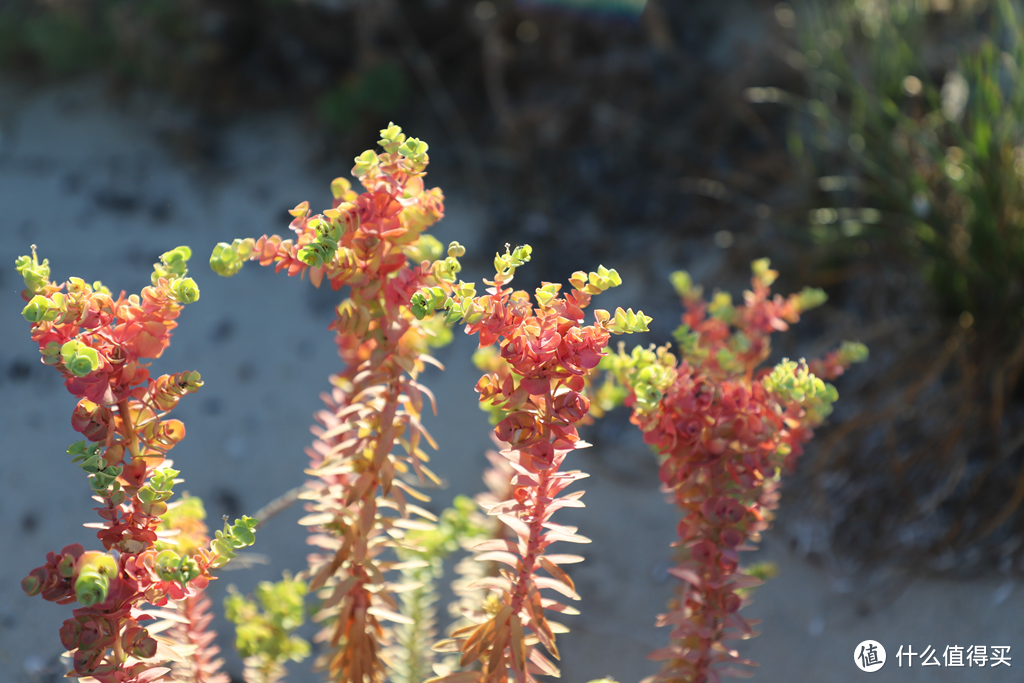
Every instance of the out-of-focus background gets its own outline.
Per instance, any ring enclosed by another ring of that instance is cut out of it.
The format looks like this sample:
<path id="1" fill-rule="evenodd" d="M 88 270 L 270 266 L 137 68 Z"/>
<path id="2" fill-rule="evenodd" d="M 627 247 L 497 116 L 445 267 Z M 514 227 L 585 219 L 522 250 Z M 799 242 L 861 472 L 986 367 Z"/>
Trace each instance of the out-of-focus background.
<path id="1" fill-rule="evenodd" d="M 22 595 L 18 582 L 52 550 L 92 538 L 88 485 L 66 456 L 73 400 L 28 337 L 13 260 L 36 243 L 58 282 L 73 275 L 138 292 L 162 251 L 187 243 L 203 298 L 186 309 L 156 372 L 199 370 L 206 384 L 175 411 L 189 433 L 172 455 L 190 493 L 203 497 L 211 519 L 250 513 L 302 482 L 309 423 L 337 361 L 328 324 L 340 295 L 250 265 L 227 281 L 204 266 L 216 242 L 288 230 L 286 210 L 307 199 L 315 210 L 328 206 L 330 185 L 390 120 L 431 144 L 429 184 L 445 190 L 446 216 L 431 233 L 467 245 L 467 278 L 486 276 L 491 254 L 509 244 L 531 243 L 535 259 L 518 273 L 523 288 L 601 264 L 618 269 L 625 283 L 601 303 L 641 308 L 655 319 L 649 336 L 629 343 L 667 343 L 680 315 L 667 275 L 684 268 L 707 287 L 741 293 L 753 258 L 771 257 L 783 294 L 806 285 L 824 287 L 831 300 L 777 339 L 776 357 L 817 356 L 848 338 L 868 344 L 872 359 L 837 381 L 841 401 L 785 486 L 777 525 L 750 560 L 775 562 L 780 574 L 756 592 L 747 613 L 764 620 L 762 636 L 737 646 L 760 664 L 757 681 L 847 681 L 854 675 L 853 648 L 868 637 L 882 642 L 890 655 L 879 681 L 1008 681 L 1024 662 L 1024 596 L 1016 589 L 1024 548 L 1024 185 L 1024 13 L 1010 0 L 836 0 L 825 2 L 618 0 L 7 0 L 0 3 L 0 255 L 0 481 L 0 682 L 45 683 L 61 677 L 57 629 L 70 610 Z M 652 625 L 675 583 L 668 575 L 676 511 L 659 494 L 656 460 L 620 409 L 591 429 L 577 466 L 588 472 L 586 509 L 564 516 L 594 541 L 573 574 L 584 601 L 562 642 L 564 680 L 636 680 L 657 670 L 645 657 L 667 637 Z M 448 369 L 425 377 L 441 401 L 430 428 L 441 444 L 434 469 L 449 482 L 431 504 L 437 512 L 457 493 L 478 493 L 490 428 L 475 400 L 470 340 L 460 336 L 437 355 Z M 304 567 L 307 549 L 297 504 L 268 522 L 254 547 L 268 562 L 223 573 L 211 590 L 218 614 L 227 583 L 243 590 Z M 899 646 L 943 651 L 946 646 L 1011 645 L 1012 668 L 896 667 Z M 229 624 L 215 620 L 230 674 L 241 681 Z M 292 666 L 291 681 L 319 681 L 308 662 Z"/>

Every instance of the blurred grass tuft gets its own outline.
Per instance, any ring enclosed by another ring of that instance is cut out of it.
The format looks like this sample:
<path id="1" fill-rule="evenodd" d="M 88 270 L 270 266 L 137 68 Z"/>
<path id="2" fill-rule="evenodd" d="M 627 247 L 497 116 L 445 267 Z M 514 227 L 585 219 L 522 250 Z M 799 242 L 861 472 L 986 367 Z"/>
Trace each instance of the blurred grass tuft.
<path id="1" fill-rule="evenodd" d="M 825 436 L 811 475 L 820 501 L 829 500 L 829 543 L 866 561 L 893 561 L 935 571 L 974 572 L 1015 562 L 1024 569 L 1024 382 L 1024 158 L 1024 29 L 1020 6 L 1011 0 L 844 0 L 809 3 L 776 15 L 796 30 L 799 50 L 790 61 L 805 77 L 806 91 L 799 96 L 771 88 L 749 88 L 749 101 L 787 103 L 794 111 L 787 143 L 811 190 L 811 203 L 795 234 L 804 251 L 850 295 L 863 297 L 847 306 L 874 335 L 869 344 L 884 351 L 859 396 L 859 413 Z"/>

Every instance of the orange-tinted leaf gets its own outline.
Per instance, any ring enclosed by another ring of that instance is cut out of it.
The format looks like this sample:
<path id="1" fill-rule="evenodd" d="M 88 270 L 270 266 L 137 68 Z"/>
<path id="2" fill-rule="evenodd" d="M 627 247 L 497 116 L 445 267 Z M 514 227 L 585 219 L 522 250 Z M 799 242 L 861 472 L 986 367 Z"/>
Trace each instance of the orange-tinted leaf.
<path id="1" fill-rule="evenodd" d="M 541 566 L 555 578 L 563 583 L 575 594 L 575 587 L 574 583 L 570 577 L 547 557 L 541 556 L 539 559 Z"/>
<path id="2" fill-rule="evenodd" d="M 529 655 L 529 662 L 533 664 L 537 668 L 530 667 L 534 673 L 556 677 L 560 677 L 560 671 L 557 666 L 541 654 L 540 651 L 534 648 Z"/>
<path id="3" fill-rule="evenodd" d="M 541 588 L 550 588 L 574 600 L 579 600 L 580 596 L 575 591 L 575 590 L 561 580 L 555 578 L 538 576 L 533 579 L 535 585 Z"/>

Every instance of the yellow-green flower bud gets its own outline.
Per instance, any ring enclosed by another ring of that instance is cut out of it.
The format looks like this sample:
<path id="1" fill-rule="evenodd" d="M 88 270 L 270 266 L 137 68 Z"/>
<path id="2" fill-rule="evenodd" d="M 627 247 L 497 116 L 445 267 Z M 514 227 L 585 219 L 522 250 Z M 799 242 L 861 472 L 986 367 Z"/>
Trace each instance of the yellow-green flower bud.
<path id="1" fill-rule="evenodd" d="M 90 551 L 83 554 L 77 562 L 78 574 L 74 586 L 77 599 L 85 608 L 106 601 L 111 579 L 117 576 L 118 570 L 117 562 L 109 555 L 95 551 Z"/>
<path id="2" fill-rule="evenodd" d="M 164 550 L 157 555 L 154 568 L 159 577 L 165 581 L 175 581 L 179 580 L 181 563 L 182 558 L 177 555 L 173 550 Z"/>
<path id="3" fill-rule="evenodd" d="M 16 259 L 16 269 L 23 277 L 26 288 L 31 293 L 35 294 L 45 287 L 49 282 L 50 269 L 47 258 L 43 260 L 42 264 L 39 263 L 35 250 L 35 246 L 33 244 L 31 257 L 24 255 Z"/>
<path id="4" fill-rule="evenodd" d="M 463 305 L 463 320 L 465 324 L 474 324 L 481 321 L 486 315 L 486 311 L 478 304 L 474 301 L 470 301 Z"/>
<path id="5" fill-rule="evenodd" d="M 649 331 L 648 325 L 652 319 L 651 317 L 644 315 L 642 311 L 634 312 L 631 309 L 623 310 L 620 306 L 616 311 L 611 321 L 606 325 L 606 329 L 615 334 L 628 334 Z"/>
<path id="6" fill-rule="evenodd" d="M 512 265 L 519 266 L 524 264 L 529 261 L 532 253 L 532 247 L 528 244 L 517 247 L 512 253 Z"/>
<path id="7" fill-rule="evenodd" d="M 352 173 L 357 176 L 361 176 L 367 174 L 371 168 L 376 168 L 379 162 L 376 153 L 371 150 L 367 150 L 362 154 L 355 158 L 355 166 Z"/>
<path id="8" fill-rule="evenodd" d="M 236 525 L 232 527 L 232 536 L 240 543 L 244 546 L 252 545 L 255 541 L 255 535 L 247 527 L 236 524 Z"/>
<path id="9" fill-rule="evenodd" d="M 179 567 L 179 579 L 183 584 L 187 583 L 200 575 L 200 571 L 198 565 L 193 558 L 184 555 L 181 559 Z"/>
<path id="10" fill-rule="evenodd" d="M 843 362 L 851 364 L 864 362 L 868 359 L 869 353 L 868 347 L 862 343 L 849 341 L 844 341 L 839 348 L 838 355 Z"/>
<path id="11" fill-rule="evenodd" d="M 213 271 L 224 277 L 231 277 L 241 269 L 246 259 L 254 246 L 251 239 L 246 240 L 236 239 L 230 244 L 222 242 L 216 245 L 210 257 L 210 266 Z"/>
<path id="12" fill-rule="evenodd" d="M 420 291 L 413 294 L 410 301 L 412 314 L 419 320 L 421 320 L 433 311 L 430 305 L 430 300 L 424 292 Z"/>
<path id="13" fill-rule="evenodd" d="M 160 278 L 171 280 L 177 278 L 181 278 L 185 276 L 187 272 L 187 262 L 191 256 L 191 249 L 186 246 L 179 246 L 172 250 L 164 253 L 160 257 L 160 263 L 154 264 L 154 271 L 151 277 L 152 284 L 156 286 Z"/>
<path id="14" fill-rule="evenodd" d="M 714 294 L 712 300 L 708 305 L 708 311 L 712 317 L 716 318 L 725 322 L 732 322 L 735 313 L 731 293 L 718 291 Z"/>
<path id="15" fill-rule="evenodd" d="M 805 287 L 801 291 L 795 298 L 795 303 L 799 313 L 818 307 L 827 301 L 827 294 L 820 288 Z"/>
<path id="16" fill-rule="evenodd" d="M 416 138 L 409 138 L 398 148 L 398 153 L 403 156 L 410 158 L 415 161 L 421 160 L 423 155 L 428 151 L 428 144 Z"/>
<path id="17" fill-rule="evenodd" d="M 548 306 L 557 295 L 560 289 L 560 285 L 551 283 L 547 283 L 543 287 L 535 289 L 535 298 L 538 304 L 542 307 Z"/>
<path id="18" fill-rule="evenodd" d="M 50 364 L 54 364 L 59 361 L 61 344 L 55 341 L 49 342 L 41 349 L 41 353 L 44 357 L 44 363 Z"/>
<path id="19" fill-rule="evenodd" d="M 449 257 L 458 258 L 463 256 L 466 252 L 465 247 L 456 241 L 452 241 L 449 245 L 447 249 L 447 253 Z"/>
<path id="20" fill-rule="evenodd" d="M 393 122 L 389 122 L 388 128 L 380 130 L 381 138 L 378 143 L 386 152 L 391 153 L 398 151 L 400 146 L 405 142 L 406 137 L 402 132 L 401 127 L 397 126 Z"/>
<path id="21" fill-rule="evenodd" d="M 29 322 L 34 324 L 45 320 L 50 311 L 50 301 L 41 295 L 35 295 L 24 308 L 22 312 L 23 317 Z"/>
<path id="22" fill-rule="evenodd" d="M 184 278 L 182 279 L 176 279 L 171 282 L 170 291 L 174 298 L 182 304 L 188 304 L 193 303 L 198 300 L 200 296 L 200 292 L 198 287 L 192 278 Z"/>
<path id="23" fill-rule="evenodd" d="M 460 280 L 459 284 L 453 287 L 453 295 L 462 299 L 470 299 L 476 296 L 475 283 L 467 283 Z"/>
<path id="24" fill-rule="evenodd" d="M 100 367 L 100 361 L 97 351 L 77 340 L 71 340 L 62 345 L 60 349 L 62 360 L 68 372 L 78 377 L 85 377 Z"/>
<path id="25" fill-rule="evenodd" d="M 751 266 L 752 272 L 756 279 L 765 286 L 769 286 L 774 283 L 778 276 L 778 271 L 770 269 L 770 259 L 766 258 L 762 258 L 752 262 Z"/>
<path id="26" fill-rule="evenodd" d="M 70 578 L 74 575 L 76 558 L 69 554 L 62 556 L 57 566 L 57 573 L 64 578 Z"/>
<path id="27" fill-rule="evenodd" d="M 188 371 L 180 374 L 179 385 L 186 393 L 193 393 L 203 386 L 203 382 L 201 378 L 201 374 L 197 371 Z"/>

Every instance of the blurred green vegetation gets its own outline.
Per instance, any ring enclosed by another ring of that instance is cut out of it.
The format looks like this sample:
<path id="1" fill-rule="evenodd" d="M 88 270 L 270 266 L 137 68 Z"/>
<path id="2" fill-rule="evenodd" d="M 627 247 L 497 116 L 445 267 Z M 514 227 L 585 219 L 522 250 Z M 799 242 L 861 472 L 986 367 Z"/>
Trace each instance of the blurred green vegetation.
<path id="1" fill-rule="evenodd" d="M 794 224 L 798 255 L 831 284 L 842 284 L 851 323 L 874 330 L 873 347 L 881 349 L 870 380 L 858 391 L 856 413 L 823 437 L 811 476 L 815 489 L 828 495 L 830 544 L 868 561 L 895 562 L 942 572 L 984 570 L 1024 553 L 1008 542 L 1024 525 L 1024 460 L 1020 457 L 1024 436 L 1024 118 L 1024 13 L 1018 0 L 806 0 L 800 6 L 776 5 L 778 23 L 795 29 L 798 48 L 788 62 L 803 74 L 804 90 L 798 95 L 775 88 L 750 88 L 749 100 L 791 106 L 788 146 L 811 192 Z"/>
<path id="2" fill-rule="evenodd" d="M 293 0 L 251 0 L 245 3 L 215 0 L 11 0 L 0 5 L 0 70 L 27 75 L 37 80 L 66 78 L 91 73 L 105 73 L 124 85 L 144 84 L 166 89 L 207 106 L 225 102 L 287 102 L 299 97 L 312 101 L 324 125 L 341 132 L 356 130 L 364 121 L 397 118 L 395 109 L 403 104 L 410 89 L 401 61 L 385 58 L 361 61 L 351 38 L 353 9 L 328 10 Z"/>
<path id="3" fill-rule="evenodd" d="M 937 294 L 944 312 L 1016 332 L 1024 321 L 1024 129 L 1024 39 L 1018 7 L 1009 0 L 962 2 L 927 0 L 848 0 L 810 5 L 797 22 L 809 89 L 790 135 L 790 147 L 808 175 L 817 179 L 819 205 L 809 214 L 810 238 L 849 256 L 861 239 L 898 251 L 918 264 Z"/>
<path id="4" fill-rule="evenodd" d="M 181 64 L 202 61 L 200 45 L 204 40 L 202 5 L 194 0 L 96 0 L 80 2 L 30 2 L 14 0 L 0 10 L 0 69 L 38 69 L 46 76 L 69 76 L 100 68 L 134 79 L 157 80 Z"/>
<path id="5" fill-rule="evenodd" d="M 233 585 L 229 587 L 229 592 L 224 601 L 225 615 L 236 627 L 236 648 L 245 662 L 245 680 L 251 683 L 273 683 L 282 679 L 285 674 L 285 664 L 289 661 L 299 662 L 306 658 L 311 652 L 309 643 L 292 633 L 305 622 L 306 611 L 304 600 L 307 590 L 307 583 L 292 578 L 287 571 L 280 582 L 263 581 L 258 584 L 253 598 L 239 594 Z"/>
<path id="6" fill-rule="evenodd" d="M 382 120 L 391 112 L 403 104 L 409 92 L 409 85 L 401 65 L 393 61 L 385 61 L 352 74 L 342 83 L 324 93 L 320 98 L 318 104 L 318 112 L 322 121 L 327 125 L 340 130 L 349 130 L 355 127 L 361 117 L 368 114 Z"/>

